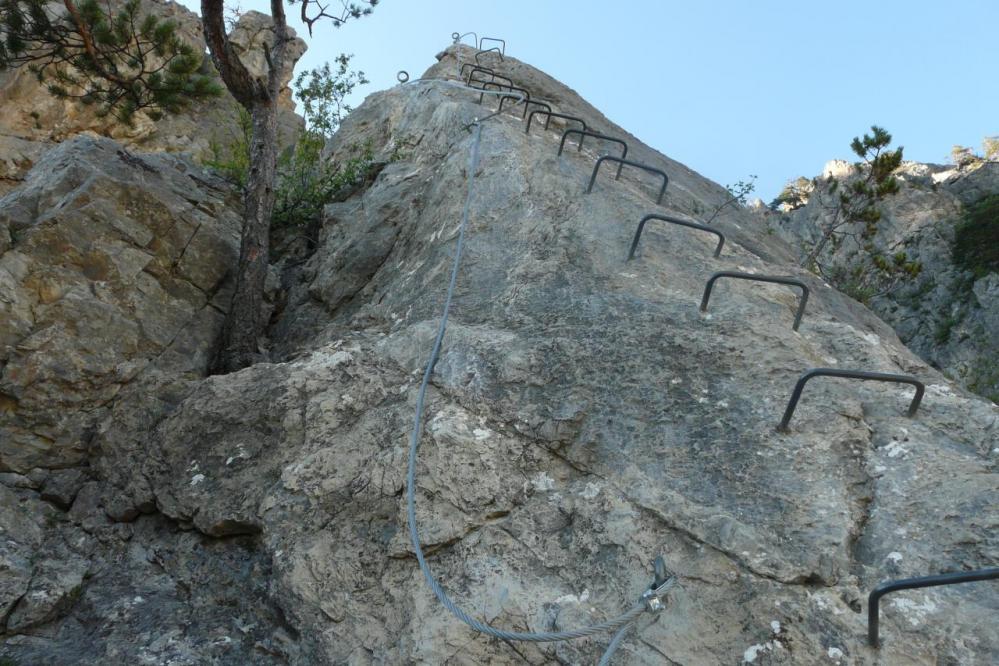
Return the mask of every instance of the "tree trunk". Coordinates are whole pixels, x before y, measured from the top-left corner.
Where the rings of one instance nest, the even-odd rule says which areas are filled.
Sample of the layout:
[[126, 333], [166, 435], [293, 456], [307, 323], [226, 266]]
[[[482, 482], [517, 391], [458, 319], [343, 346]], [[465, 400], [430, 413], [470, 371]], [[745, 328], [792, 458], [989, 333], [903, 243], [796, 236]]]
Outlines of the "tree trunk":
[[803, 261], [801, 265], [808, 270], [812, 270], [813, 266], [817, 263], [818, 256], [821, 254], [833, 233], [833, 229], [825, 229], [822, 236]]
[[244, 212], [239, 260], [237, 264], [235, 289], [223, 329], [221, 344], [214, 369], [219, 372], [231, 372], [251, 365], [260, 358], [259, 342], [267, 323], [264, 318], [263, 296], [269, 263], [269, 235], [270, 221], [275, 199], [277, 148], [277, 105], [275, 100], [259, 101], [251, 109], [252, 123], [250, 166], [244, 197]]

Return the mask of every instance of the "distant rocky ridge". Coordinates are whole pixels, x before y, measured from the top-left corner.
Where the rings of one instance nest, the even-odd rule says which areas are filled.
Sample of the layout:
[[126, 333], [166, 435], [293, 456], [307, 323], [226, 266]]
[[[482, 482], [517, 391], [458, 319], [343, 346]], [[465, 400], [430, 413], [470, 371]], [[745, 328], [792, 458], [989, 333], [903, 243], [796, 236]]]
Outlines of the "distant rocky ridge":
[[[649, 585], [656, 555], [681, 577], [663, 613], [628, 636], [614, 663], [993, 664], [999, 656], [993, 588], [985, 584], [909, 592], [883, 604], [883, 650], [866, 646], [864, 605], [869, 589], [884, 579], [989, 566], [999, 557], [998, 407], [962, 390], [909, 351], [874, 313], [796, 267], [796, 249], [744, 209], [727, 210], [714, 224], [728, 239], [719, 259], [704, 234], [664, 225], [648, 228], [634, 260], [624, 261], [637, 221], [650, 211], [689, 217], [726, 201], [725, 189], [642, 144], [557, 80], [509, 56], [489, 63], [561, 112], [630, 142], [629, 156], [670, 174], [664, 205], [656, 206], [653, 180], [627, 168], [619, 181], [603, 172], [590, 195], [582, 193], [600, 149], [596, 143], [556, 156], [562, 121], [526, 133], [517, 107], [485, 123], [466, 251], [447, 335], [431, 386], [418, 478], [418, 520], [434, 572], [463, 608], [495, 626], [518, 630], [572, 629], [618, 613]], [[0, 658], [19, 664], [595, 664], [608, 638], [549, 644], [510, 644], [471, 633], [435, 601], [417, 569], [405, 527], [404, 475], [417, 381], [433, 337], [467, 186], [471, 120], [492, 113], [496, 101], [432, 82], [376, 92], [348, 117], [328, 148], [333, 160], [369, 142], [383, 168], [363, 190], [327, 207], [314, 254], [281, 266], [269, 339], [272, 360], [226, 376], [205, 376], [236, 255], [238, 193], [182, 155], [142, 153], [110, 138], [75, 137], [46, 152], [0, 206]], [[809, 385], [788, 435], [774, 430], [796, 377], [813, 365], [909, 373], [928, 383], [918, 415], [905, 417], [908, 388], [820, 379]], [[735, 282], [718, 285], [707, 314], [697, 312], [703, 284], [713, 270], [795, 275], [813, 291], [800, 331], [790, 330], [798, 295], [781, 287]], [[473, 52], [451, 46], [423, 76], [450, 79]]]
[[[961, 385], [995, 401], [999, 401], [999, 273], [993, 272], [978, 277], [955, 261], [952, 252], [955, 230], [968, 207], [990, 196], [999, 195], [999, 163], [989, 162], [958, 167], [909, 162], [902, 165], [897, 175], [902, 185], [900, 192], [890, 197], [881, 207], [883, 216], [873, 241], [875, 246], [887, 254], [904, 250], [911, 259], [923, 264], [919, 276], [886, 295], [872, 298], [869, 306], [892, 327], [907, 346]], [[825, 214], [816, 200], [781, 216], [766, 215], [766, 224], [789, 240], [792, 245], [804, 248], [814, 242], [818, 232], [817, 224]], [[836, 160], [826, 167], [824, 174], [842, 178], [850, 173], [850, 164]], [[834, 255], [842, 259], [855, 248], [848, 242]]]

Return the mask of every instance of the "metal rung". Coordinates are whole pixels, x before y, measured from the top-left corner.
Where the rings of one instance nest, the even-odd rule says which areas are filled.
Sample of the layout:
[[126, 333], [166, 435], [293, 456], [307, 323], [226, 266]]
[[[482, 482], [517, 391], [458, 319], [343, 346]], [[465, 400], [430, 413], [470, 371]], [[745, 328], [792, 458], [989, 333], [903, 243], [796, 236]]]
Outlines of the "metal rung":
[[532, 111], [528, 117], [525, 132], [529, 134], [534, 115], [535, 116], [540, 114], [548, 117], [545, 124], [545, 130], [547, 130], [552, 117], [556, 117], [581, 123], [584, 130], [588, 128], [585, 121], [580, 118], [564, 114], [540, 110]]
[[668, 177], [666, 173], [659, 169], [641, 163], [610, 156], [602, 156], [597, 160], [590, 178], [586, 193], [590, 193], [598, 173], [599, 169], [603, 162], [610, 161], [625, 165], [631, 166], [662, 176], [663, 180], [663, 184], [660, 190], [657, 200], [657, 204], [661, 204], [668, 182]]
[[[700, 306], [702, 312], [706, 311], [708, 303], [715, 281], [722, 277], [781, 284], [798, 287], [802, 290], [802, 294], [792, 328], [797, 331], [804, 313], [809, 295], [809, 288], [801, 281], [794, 278], [779, 276], [770, 276], [732, 271], [721, 271], [713, 274], [707, 282]], [[708, 231], [712, 230], [706, 227], [701, 227]]]
[[499, 57], [502, 62], [504, 60], [504, 56], [499, 47], [492, 47], [494, 48], [479, 50], [475, 55], [475, 60], [477, 63], [480, 62], [480, 56], [486, 53], [495, 52]]
[[854, 370], [845, 370], [829, 368], [814, 368], [809, 370], [800, 377], [796, 384], [780, 424], [777, 429], [782, 432], [789, 432], [788, 426], [807, 381], [816, 376], [827, 376], [909, 384], [915, 387], [916, 391], [909, 408], [907, 415], [911, 417], [916, 413], [921, 402], [925, 388], [923, 383], [910, 376]]
[[[581, 150], [584, 138], [588, 136], [622, 145], [623, 153], [619, 156], [623, 159], [627, 157], [628, 151], [628, 147], [627, 143], [620, 139], [602, 134], [585, 130], [573, 129], [567, 129], [562, 135], [559, 147], [558, 155], [562, 154], [564, 146], [569, 135], [578, 134], [580, 137], [577, 151]], [[619, 179], [623, 165], [623, 163], [618, 166], [615, 180]]]
[[631, 245], [627, 260], [631, 260], [635, 253], [641, 236], [646, 223], [652, 220], [658, 220], [707, 232], [716, 235], [719, 239], [714, 253], [714, 257], [718, 258], [725, 242], [725, 236], [718, 230], [702, 224], [669, 216], [654, 214], [650, 214], [643, 217], [640, 221]]
[[[466, 82], [467, 86], [473, 84], [472, 77], [478, 72], [482, 72], [488, 74], [492, 77], [489, 81], [494, 82], [498, 80], [504, 81], [509, 85], [514, 85], [514, 82], [509, 78], [499, 74], [492, 69], [474, 64], [475, 63], [465, 63], [462, 67], [462, 76], [464, 76], [464, 68], [471, 66], [472, 68], [469, 73]], [[478, 78], [473, 82], [481, 82]]]
[[484, 42], [488, 41], [499, 42], [502, 46], [501, 53], [505, 56], [505, 40], [498, 38], [494, 38], [485, 36], [480, 38], [478, 42], [478, 48], [481, 49]]
[[481, 48], [479, 44], [478, 35], [474, 32], [467, 32], [463, 34], [459, 34], [457, 31], [451, 34], [453, 40], [456, 44], [460, 42], [460, 40], [469, 35], [472, 35], [475, 39], [473, 42], [473, 46], [477, 48]]
[[870, 645], [876, 648], [880, 647], [879, 634], [879, 606], [881, 597], [889, 593], [906, 589], [917, 589], [929, 587], [999, 579], [999, 568], [990, 568], [973, 571], [953, 573], [890, 581], [877, 586], [869, 595], [868, 606], [868, 640]]
[[526, 118], [526, 114], [530, 105], [534, 105], [544, 107], [545, 110], [550, 113], [552, 111], [552, 107], [547, 103], [543, 101], [539, 100], [525, 100], [524, 107], [522, 113], [522, 119]]
[[[509, 91], [510, 93], [519, 92], [523, 94], [523, 99], [530, 99], [530, 93], [526, 89], [515, 86], [508, 86], [503, 84], [492, 82], [485, 82], [481, 88], [484, 91], [493, 88], [502, 91]], [[483, 103], [484, 93], [481, 93], [479, 100], [479, 104]], [[522, 98], [511, 94], [509, 95], [520, 102]], [[500, 104], [502, 105], [503, 96], [501, 98]]]

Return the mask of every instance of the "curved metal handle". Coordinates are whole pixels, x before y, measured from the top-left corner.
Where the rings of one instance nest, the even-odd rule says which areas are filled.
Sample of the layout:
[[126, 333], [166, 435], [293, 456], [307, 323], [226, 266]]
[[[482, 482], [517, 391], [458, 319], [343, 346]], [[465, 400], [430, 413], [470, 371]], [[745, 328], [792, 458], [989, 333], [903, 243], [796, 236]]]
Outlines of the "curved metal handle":
[[[568, 137], [573, 134], [578, 134], [580, 137], [577, 150], [581, 150], [584, 138], [588, 136], [622, 145], [622, 151], [621, 158], [626, 159], [628, 152], [628, 146], [626, 142], [620, 139], [603, 134], [585, 130], [573, 129], [566, 129], [562, 136], [559, 145], [558, 155], [562, 154], [564, 146]], [[617, 173], [615, 179], [619, 178], [623, 167], [623, 163], [618, 166]]]
[[505, 40], [500, 38], [495, 38], [483, 36], [478, 42], [478, 48], [482, 50], [482, 46], [485, 41], [491, 41], [500, 43], [502, 46], [501, 53], [505, 56]]
[[732, 271], [720, 271], [713, 274], [707, 282], [700, 306], [700, 311], [706, 311], [709, 299], [715, 282], [720, 278], [725, 277], [770, 283], [782, 284], [797, 287], [803, 290], [792, 328], [797, 332], [804, 313], [810, 291], [806, 284], [798, 279], [780, 276], [770, 276]]
[[546, 131], [552, 117], [556, 117], [578, 122], [582, 125], [583, 129], [587, 128], [585, 121], [577, 117], [549, 111], [538, 110], [532, 111], [528, 117], [526, 126], [525, 133], [529, 133], [534, 116], [541, 114], [547, 116], [545, 127]]
[[879, 634], [879, 606], [881, 597], [889, 593], [906, 589], [916, 589], [935, 586], [949, 585], [970, 582], [999, 579], [999, 568], [990, 568], [973, 571], [953, 573], [890, 581], [877, 586], [869, 595], [868, 606], [868, 640], [870, 645], [876, 648], [880, 647]]
[[667, 174], [661, 170], [641, 163], [612, 156], [602, 156], [597, 160], [590, 178], [586, 193], [590, 193], [598, 173], [599, 169], [603, 162], [610, 161], [624, 165], [632, 166], [663, 177], [663, 184], [660, 190], [657, 200], [657, 204], [661, 204], [669, 180]]
[[537, 100], [533, 100], [529, 99], [525, 101], [524, 107], [522, 113], [522, 119], [526, 118], [526, 114], [528, 109], [531, 104], [542, 107], [550, 113], [552, 112], [552, 107], [547, 103], [543, 101]]
[[502, 62], [504, 60], [504, 56], [499, 47], [491, 47], [493, 48], [480, 50], [475, 54], [475, 60], [478, 64], [480, 56], [486, 53], [492, 52], [496, 52]]
[[633, 239], [626, 262], [630, 261], [634, 256], [645, 226], [650, 220], [658, 220], [707, 232], [716, 235], [719, 239], [714, 253], [714, 257], [718, 258], [725, 242], [725, 236], [718, 230], [702, 224], [669, 216], [654, 214], [649, 214], [641, 219]]
[[489, 74], [492, 78], [491, 81], [494, 81], [498, 79], [505, 81], [508, 85], [513, 85], [512, 79], [499, 74], [490, 68], [472, 63], [464, 63], [460, 71], [460, 75], [464, 77], [464, 71], [465, 67], [471, 67], [466, 83], [467, 84], [471, 84], [472, 78], [476, 72], [481, 72]]
[[819, 376], [827, 376], [908, 384], [914, 386], [916, 391], [909, 407], [907, 415], [911, 417], [916, 413], [923, 397], [925, 388], [923, 383], [911, 376], [853, 370], [846, 370], [831, 368], [813, 368], [804, 373], [799, 379], [796, 384], [780, 424], [777, 429], [782, 432], [789, 432], [788, 425], [792, 417], [805, 385], [811, 378]]

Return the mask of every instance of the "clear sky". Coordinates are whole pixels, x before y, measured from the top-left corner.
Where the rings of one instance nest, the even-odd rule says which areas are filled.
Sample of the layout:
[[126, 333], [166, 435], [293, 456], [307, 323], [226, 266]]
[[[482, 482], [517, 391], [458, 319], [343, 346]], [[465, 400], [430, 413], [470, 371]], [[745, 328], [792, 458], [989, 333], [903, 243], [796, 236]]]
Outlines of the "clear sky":
[[[875, 123], [887, 128], [905, 149], [905, 158], [926, 162], [945, 162], [954, 143], [980, 148], [983, 136], [999, 134], [999, 0], [840, 0], [833, 2], [774, 0], [636, 0], [618, 3], [589, 0], [381, 0], [372, 15], [334, 30], [329, 23], [318, 26], [298, 70], [314, 67], [342, 52], [355, 54], [354, 63], [372, 82], [359, 96], [394, 85], [397, 71], [405, 69], [416, 79], [448, 44], [453, 31], [506, 38], [508, 54], [541, 69], [570, 86], [614, 121], [648, 144], [723, 185], [758, 174], [757, 195], [769, 202], [790, 177], [816, 175], [830, 158], [850, 158], [849, 141]], [[240, 0], [241, 9], [267, 11], [269, 0]], [[182, 0], [197, 11], [200, 0]]]

